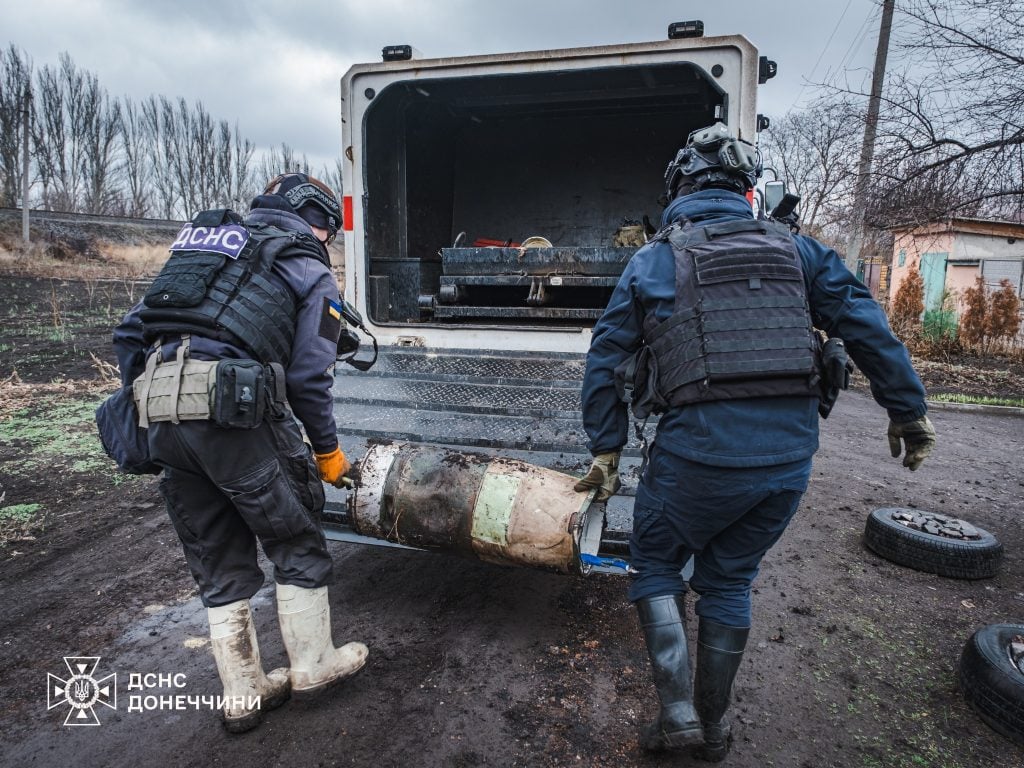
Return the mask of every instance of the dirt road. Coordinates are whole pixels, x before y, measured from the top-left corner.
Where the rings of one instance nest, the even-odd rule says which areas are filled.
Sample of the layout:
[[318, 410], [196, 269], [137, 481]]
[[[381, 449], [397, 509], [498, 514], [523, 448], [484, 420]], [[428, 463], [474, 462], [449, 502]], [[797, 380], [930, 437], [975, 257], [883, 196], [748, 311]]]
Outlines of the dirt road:
[[[40, 529], [0, 550], [0, 604], [5, 623], [0, 648], [0, 763], [4, 766], [408, 766], [640, 766], [672, 764], [639, 753], [635, 732], [656, 709], [644, 651], [622, 577], [569, 578], [421, 553], [336, 544], [331, 602], [336, 639], [362, 639], [372, 651], [364, 673], [318, 704], [287, 704], [247, 736], [230, 737], [207, 709], [131, 711], [131, 695], [201, 697], [221, 692], [207, 644], [207, 622], [151, 479], [115, 483], [108, 471], [74, 466], [70, 457], [56, 457], [27, 473], [28, 439], [0, 441], [0, 473], [8, 505], [32, 498], [46, 511]], [[972, 630], [988, 623], [1024, 620], [1023, 419], [947, 409], [932, 412], [940, 446], [920, 471], [912, 474], [887, 456], [884, 413], [862, 394], [848, 392], [826, 424], [810, 490], [792, 527], [765, 560], [755, 593], [755, 623], [736, 687], [732, 766], [1014, 768], [1024, 765], [1024, 752], [990, 730], [965, 705], [954, 678], [958, 656]], [[995, 579], [962, 582], [906, 570], [867, 552], [860, 541], [866, 516], [879, 506], [912, 506], [964, 517], [997, 534], [1007, 548], [1003, 570]], [[66, 704], [47, 710], [47, 674], [68, 678], [64, 656], [99, 656], [96, 676], [117, 674], [117, 708], [95, 705], [99, 727], [65, 727]], [[269, 586], [254, 601], [266, 667], [286, 664]], [[129, 691], [131, 674], [178, 676], [183, 686]], [[70, 395], [90, 407], [99, 395]], [[52, 409], [36, 411], [41, 423], [54, 418]], [[85, 420], [67, 438], [89, 432]]]

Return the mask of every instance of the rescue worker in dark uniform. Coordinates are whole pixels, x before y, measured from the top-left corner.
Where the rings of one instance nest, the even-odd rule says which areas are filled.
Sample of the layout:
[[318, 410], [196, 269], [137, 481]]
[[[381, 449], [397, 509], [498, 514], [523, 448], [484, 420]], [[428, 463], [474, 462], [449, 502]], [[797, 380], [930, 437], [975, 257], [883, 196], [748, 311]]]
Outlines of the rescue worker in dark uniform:
[[[327, 247], [340, 226], [340, 208], [334, 193], [323, 183], [302, 173], [278, 175], [253, 202], [245, 220], [229, 210], [203, 212], [182, 230], [171, 249], [171, 256], [142, 302], [131, 310], [113, 334], [124, 383], [133, 382], [142, 426], [147, 426], [151, 459], [163, 469], [160, 489], [209, 617], [212, 650], [224, 688], [224, 722], [229, 731], [242, 732], [258, 725], [262, 711], [281, 705], [291, 694], [314, 693], [358, 671], [366, 662], [367, 647], [354, 641], [336, 649], [332, 641], [327, 590], [333, 565], [319, 521], [325, 500], [322, 482], [342, 485], [351, 467], [338, 443], [331, 390], [341, 324], [339, 288], [331, 271]], [[291, 667], [264, 674], [248, 601], [265, 583], [257, 559], [257, 540], [274, 566], [279, 620]], [[303, 440], [293, 415], [303, 425], [312, 450]]]
[[[841, 341], [870, 381], [872, 394], [889, 415], [888, 439], [894, 458], [905, 448], [904, 466], [914, 471], [929, 454], [936, 438], [926, 413], [925, 392], [904, 346], [893, 336], [881, 308], [833, 250], [774, 221], [755, 219], [747, 197], [762, 169], [755, 150], [719, 124], [693, 133], [667, 169], [663, 229], [632, 257], [593, 332], [582, 390], [582, 413], [594, 462], [576, 490], [598, 489], [598, 500], [619, 489], [618, 460], [627, 439], [628, 411], [621, 392], [630, 361], [636, 360], [636, 405], [662, 414], [636, 495], [630, 548], [635, 574], [628, 593], [638, 612], [661, 705], [658, 719], [641, 734], [641, 745], [652, 752], [692, 745], [697, 757], [716, 762], [725, 758], [730, 740], [726, 711], [751, 624], [751, 586], [764, 553], [778, 540], [796, 511], [809, 480], [812, 457], [818, 447], [818, 411], [823, 371], [816, 328]], [[686, 636], [682, 568], [692, 555], [695, 563], [689, 584], [699, 596], [695, 609], [699, 619], [695, 681], [691, 675]]]

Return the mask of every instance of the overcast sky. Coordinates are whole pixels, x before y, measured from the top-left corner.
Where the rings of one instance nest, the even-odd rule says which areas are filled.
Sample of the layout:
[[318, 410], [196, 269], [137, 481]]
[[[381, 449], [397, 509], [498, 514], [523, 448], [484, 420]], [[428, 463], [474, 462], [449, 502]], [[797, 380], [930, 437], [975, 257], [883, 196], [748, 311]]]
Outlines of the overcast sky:
[[339, 80], [351, 64], [378, 60], [384, 44], [409, 43], [427, 57], [449, 56], [635, 42], [664, 39], [669, 22], [702, 18], [707, 36], [741, 33], [778, 64], [779, 75], [760, 88], [759, 111], [777, 119], [813, 96], [812, 84], [840, 75], [859, 85], [868, 77], [877, 36], [878, 10], [875, 0], [761, 0], [720, 0], [714, 4], [640, 0], [329, 0], [224, 2], [216, 0], [0, 0], [1, 35], [29, 54], [35, 66], [56, 65], [59, 53], [67, 51], [78, 66], [95, 73], [109, 93], [140, 100], [151, 94], [202, 102], [214, 117], [238, 123], [242, 133], [263, 148], [285, 142], [308, 157], [316, 170], [340, 154]]

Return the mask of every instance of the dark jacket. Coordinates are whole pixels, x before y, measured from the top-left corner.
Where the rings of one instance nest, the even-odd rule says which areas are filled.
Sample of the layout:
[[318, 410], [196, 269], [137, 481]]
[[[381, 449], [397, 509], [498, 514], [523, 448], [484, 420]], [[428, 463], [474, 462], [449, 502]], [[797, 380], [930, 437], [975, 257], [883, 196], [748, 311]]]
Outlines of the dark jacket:
[[[331, 452], [338, 444], [332, 393], [334, 363], [337, 356], [337, 342], [320, 335], [325, 297], [336, 303], [339, 299], [339, 290], [334, 276], [325, 264], [304, 255], [292, 256], [285, 250], [275, 262], [271, 272], [296, 298], [298, 308], [293, 352], [286, 370], [288, 401], [294, 413], [302, 424], [315, 451], [319, 453]], [[142, 323], [139, 315], [141, 303], [131, 309], [114, 332], [114, 346], [124, 385], [129, 383], [143, 372], [148, 349], [142, 338]], [[191, 354], [198, 359], [215, 360], [228, 358], [243, 359], [249, 356], [237, 346], [192, 334]], [[287, 230], [313, 234], [308, 224], [301, 217], [286, 211], [258, 207], [250, 213], [246, 221], [269, 224]], [[178, 343], [169, 341], [164, 347], [164, 359], [172, 359]]]
[[[656, 439], [660, 447], [689, 460], [717, 466], [746, 467], [776, 465], [810, 458], [818, 448], [817, 397], [773, 397], [695, 403], [668, 410], [659, 420]], [[850, 273], [836, 252], [810, 237], [796, 235], [795, 242], [802, 259], [812, 317], [817, 328], [843, 339], [853, 360], [870, 381], [873, 396], [894, 421], [909, 421], [926, 414], [925, 393], [903, 344], [891, 334], [885, 314], [866, 288]], [[582, 413], [592, 453], [597, 454], [620, 449], [626, 443], [629, 414], [616, 393], [613, 371], [641, 347], [643, 315], [652, 311], [660, 320], [671, 316], [675, 292], [675, 266], [671, 246], [665, 241], [643, 246], [629, 261], [602, 317], [595, 325], [582, 388]], [[707, 190], [678, 198], [666, 209], [662, 223], [667, 225], [683, 217], [699, 225], [753, 217], [751, 206], [743, 196], [723, 190]]]

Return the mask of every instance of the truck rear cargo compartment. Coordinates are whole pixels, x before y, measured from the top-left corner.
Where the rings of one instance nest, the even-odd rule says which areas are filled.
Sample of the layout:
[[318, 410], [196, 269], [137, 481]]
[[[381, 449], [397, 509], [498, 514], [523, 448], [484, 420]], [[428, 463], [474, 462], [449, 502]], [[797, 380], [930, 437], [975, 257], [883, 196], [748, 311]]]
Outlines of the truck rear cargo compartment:
[[[396, 73], [396, 80], [373, 95], [362, 122], [365, 240], [369, 316], [374, 323], [484, 324], [590, 326], [600, 314], [635, 247], [616, 244], [615, 235], [624, 222], [659, 221], [664, 168], [692, 130], [712, 123], [728, 112], [726, 96], [709, 73], [692, 63], [678, 62], [540, 71], [419, 78], [412, 71]], [[513, 247], [531, 237], [544, 237], [552, 247]], [[483, 243], [511, 244], [507, 247], [482, 247]]]

